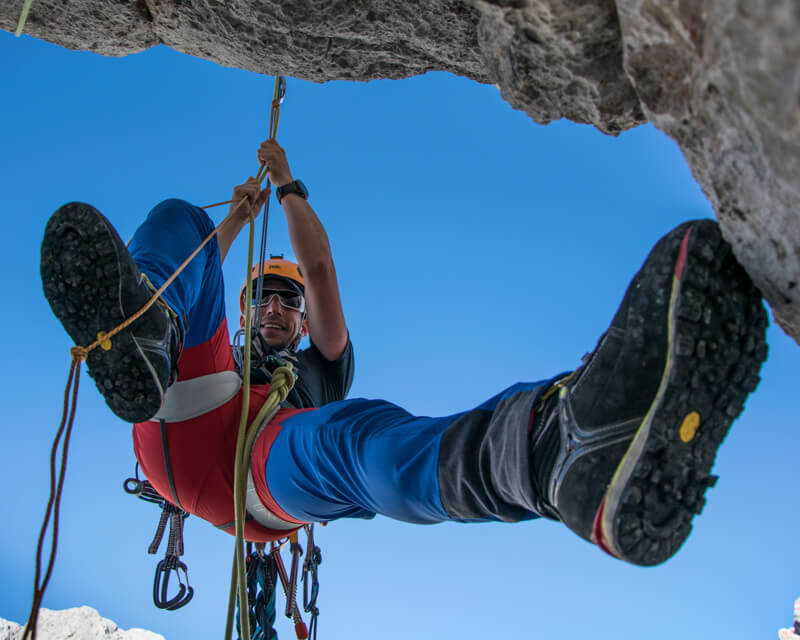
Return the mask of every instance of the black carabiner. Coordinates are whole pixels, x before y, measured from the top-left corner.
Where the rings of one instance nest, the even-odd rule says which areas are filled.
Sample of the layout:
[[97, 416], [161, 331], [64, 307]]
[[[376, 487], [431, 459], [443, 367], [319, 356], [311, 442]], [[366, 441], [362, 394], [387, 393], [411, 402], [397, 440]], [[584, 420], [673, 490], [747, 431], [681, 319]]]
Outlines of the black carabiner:
[[304, 611], [311, 613], [318, 612], [316, 605], [319, 593], [318, 566], [321, 562], [321, 553], [319, 547], [314, 546], [311, 554], [307, 555], [307, 560], [304, 564], [302, 575]]
[[127, 478], [123, 483], [123, 488], [126, 493], [134, 496], [151, 503], [158, 504], [162, 503], [164, 500], [147, 480], [140, 480], [137, 472], [137, 477], [133, 478]]
[[[159, 562], [156, 568], [153, 591], [153, 601], [157, 608], [173, 611], [187, 605], [193, 596], [193, 589], [189, 584], [187, 566], [175, 556], [169, 556]], [[176, 574], [179, 586], [177, 595], [168, 599], [168, 591], [170, 574], [173, 570]], [[180, 570], [182, 570], [186, 578], [186, 585], [181, 579]]]
[[131, 495], [138, 496], [142, 494], [144, 490], [144, 483], [136, 478], [128, 478], [123, 482], [123, 487], [125, 492]]

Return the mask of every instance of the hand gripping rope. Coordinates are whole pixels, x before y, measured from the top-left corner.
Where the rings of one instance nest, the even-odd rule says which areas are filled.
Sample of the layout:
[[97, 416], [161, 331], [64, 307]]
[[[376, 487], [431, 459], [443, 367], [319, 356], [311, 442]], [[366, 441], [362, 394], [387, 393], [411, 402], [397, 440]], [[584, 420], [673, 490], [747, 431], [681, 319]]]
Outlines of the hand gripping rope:
[[[232, 219], [229, 215], [215, 228], [153, 295], [144, 306], [121, 324], [107, 332], [100, 332], [95, 341], [87, 346], [75, 346], [70, 350], [71, 364], [64, 396], [62, 418], [51, 449], [50, 470], [50, 494], [37, 545], [33, 602], [27, 623], [21, 640], [36, 639], [38, 612], [53, 570], [57, 547], [60, 506], [63, 489], [68, 451], [75, 415], [81, 364], [96, 347], [109, 348], [111, 338], [132, 324], [159, 300], [160, 296], [210, 240]], [[238, 588], [240, 610], [247, 611], [247, 596], [243, 534], [247, 472], [250, 462], [250, 453], [260, 425], [268, 423], [275, 415], [294, 384], [295, 374], [289, 364], [274, 371], [268, 398], [248, 428], [247, 424], [250, 390], [250, 373], [251, 351], [249, 339], [245, 344], [242, 407], [237, 440], [234, 474], [234, 503], [236, 528], [232, 593]], [[285, 93], [285, 78], [277, 76], [270, 116], [270, 140], [276, 137], [281, 102]], [[247, 273], [247, 299], [252, 300], [252, 273], [255, 213], [251, 206], [249, 210], [249, 239]], [[52, 516], [53, 522], [52, 541], [47, 567], [42, 578], [42, 552], [45, 535]], [[250, 640], [249, 616], [243, 615], [240, 621], [241, 640]], [[260, 184], [267, 175], [269, 168], [262, 163], [256, 177]], [[252, 328], [251, 313], [246, 318], [245, 335], [251, 335]], [[25, 4], [20, 22], [20, 30], [31, 4], [30, 0]], [[56, 470], [56, 460], [63, 436], [60, 469]], [[235, 202], [228, 200], [203, 207], [207, 208]], [[232, 617], [229, 610], [227, 639], [229, 635]], [[244, 196], [236, 205], [241, 206], [248, 199]], [[265, 236], [267, 218], [265, 214], [263, 231]], [[261, 244], [265, 249], [265, 237]]]

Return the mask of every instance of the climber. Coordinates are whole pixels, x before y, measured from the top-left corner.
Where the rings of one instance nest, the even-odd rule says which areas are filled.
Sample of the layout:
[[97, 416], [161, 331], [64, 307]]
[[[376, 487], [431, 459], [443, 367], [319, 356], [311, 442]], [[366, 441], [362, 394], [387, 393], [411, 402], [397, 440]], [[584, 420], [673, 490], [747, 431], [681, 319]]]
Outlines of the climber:
[[[348, 517], [370, 518], [378, 513], [408, 522], [558, 520], [611, 555], [634, 564], [653, 565], [669, 559], [683, 543], [714, 479], [710, 472], [718, 447], [756, 385], [766, 352], [766, 316], [760, 296], [722, 238], [715, 221], [685, 222], [657, 242], [631, 283], [608, 330], [576, 371], [537, 382], [515, 384], [472, 410], [445, 417], [417, 417], [384, 400], [344, 399], [352, 376], [352, 355], [326, 235], [277, 143], [263, 143], [259, 151], [284, 210], [303, 280], [277, 268], [278, 278], [265, 278], [262, 300], [240, 300], [243, 313], [261, 303], [260, 334], [254, 341], [277, 357], [293, 356], [298, 337], [308, 332], [325, 392], [281, 409], [260, 434], [253, 449], [248, 482], [246, 540], [272, 540], [305, 523]], [[220, 263], [248, 215], [234, 205], [229, 214], [238, 221], [209, 244], [143, 316], [87, 358], [89, 371], [114, 414], [134, 424], [134, 449], [147, 478], [168, 499], [226, 531], [233, 532], [232, 469], [242, 392], [235, 383], [217, 385], [228, 390], [196, 394], [206, 405], [187, 408], [179, 400], [185, 385], [197, 385], [211, 376], [233, 380], [234, 363], [222, 309], [223, 290]], [[52, 214], [43, 239], [41, 269], [45, 293], [56, 315], [76, 344], [87, 344], [140, 308], [214, 225], [202, 209], [171, 199], [154, 208], [135, 235], [128, 252], [109, 222], [89, 204], [69, 203]], [[268, 194], [251, 180], [233, 190], [258, 211]], [[265, 400], [268, 384], [250, 388], [251, 417]], [[300, 384], [311, 375], [299, 355]]]

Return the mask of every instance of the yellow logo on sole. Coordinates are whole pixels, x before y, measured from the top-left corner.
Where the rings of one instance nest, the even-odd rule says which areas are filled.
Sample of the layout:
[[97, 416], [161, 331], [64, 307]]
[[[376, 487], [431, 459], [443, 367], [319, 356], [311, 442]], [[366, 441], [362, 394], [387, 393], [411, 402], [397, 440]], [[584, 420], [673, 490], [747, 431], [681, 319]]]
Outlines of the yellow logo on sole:
[[685, 443], [690, 442], [695, 436], [700, 424], [700, 416], [698, 412], [693, 411], [686, 415], [682, 423], [679, 431], [681, 439]]
[[107, 335], [103, 332], [98, 332], [97, 336], [97, 340], [101, 341], [100, 345], [103, 350], [108, 351], [112, 348], [112, 344], [110, 339], [105, 336]]

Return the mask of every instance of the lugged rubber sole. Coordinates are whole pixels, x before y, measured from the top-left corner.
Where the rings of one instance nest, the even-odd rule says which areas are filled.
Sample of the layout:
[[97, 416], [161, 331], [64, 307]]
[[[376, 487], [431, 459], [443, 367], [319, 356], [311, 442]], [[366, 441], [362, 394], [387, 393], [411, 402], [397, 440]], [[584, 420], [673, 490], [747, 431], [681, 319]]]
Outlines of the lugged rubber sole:
[[[88, 204], [69, 203], [57, 210], [48, 222], [42, 244], [40, 267], [44, 293], [53, 311], [77, 346], [87, 346], [96, 340], [99, 332], [107, 332], [118, 326], [147, 302], [151, 296], [122, 240], [105, 217]], [[132, 325], [113, 337], [108, 351], [99, 346], [89, 353], [87, 360], [88, 371], [112, 411], [126, 422], [143, 422], [153, 416], [161, 406], [171, 367], [169, 358], [161, 357], [152, 347], [164, 338], [169, 320], [163, 308], [155, 305]]]
[[679, 549], [691, 531], [693, 517], [700, 513], [705, 503], [704, 492], [717, 481], [710, 473], [718, 450], [735, 418], [742, 412], [747, 396], [759, 383], [759, 370], [768, 353], [764, 334], [768, 323], [760, 294], [731, 253], [715, 222], [699, 220], [686, 231], [675, 266], [669, 309], [669, 334], [667, 360], [658, 392], [610, 482], [594, 521], [593, 535], [595, 542], [610, 554], [637, 565], [656, 565], [668, 559]]

